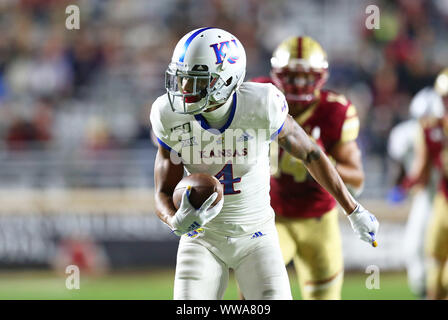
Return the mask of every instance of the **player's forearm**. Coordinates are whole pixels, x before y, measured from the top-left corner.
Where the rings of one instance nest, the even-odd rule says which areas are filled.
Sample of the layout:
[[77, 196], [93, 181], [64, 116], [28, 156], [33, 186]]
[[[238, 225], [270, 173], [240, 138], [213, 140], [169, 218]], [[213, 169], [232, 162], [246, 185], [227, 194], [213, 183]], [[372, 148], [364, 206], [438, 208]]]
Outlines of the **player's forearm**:
[[344, 182], [344, 183], [349, 185], [355, 188], [361, 188], [364, 182], [364, 173], [362, 169], [363, 168], [354, 167], [353, 165], [349, 165], [342, 163], [336, 163], [335, 167], [338, 173]]
[[414, 142], [415, 157], [412, 163], [410, 172], [407, 178], [408, 182], [408, 186], [412, 186], [418, 184], [425, 186], [429, 183], [430, 174], [432, 163], [427, 146], [425, 141], [423, 129], [420, 129]]
[[416, 171], [412, 171], [406, 178], [406, 182], [408, 187], [414, 187], [412, 186], [419, 185], [424, 186], [428, 185], [430, 178], [431, 165], [429, 161], [422, 167]]
[[165, 223], [171, 227], [172, 227], [169, 222], [170, 218], [176, 213], [176, 210], [173, 204], [172, 197], [165, 193], [161, 192], [156, 192], [155, 197], [155, 211], [157, 216]]
[[160, 146], [155, 159], [154, 172], [155, 196], [155, 211], [157, 215], [163, 222], [172, 227], [169, 222], [170, 218], [175, 215], [176, 211], [172, 199], [172, 195], [176, 185], [183, 177], [183, 165], [174, 165], [170, 159], [170, 152], [161, 147]]
[[410, 173], [406, 179], [407, 179], [408, 186], [420, 185], [425, 186], [429, 183], [432, 164], [431, 159], [430, 159], [425, 145], [420, 145], [416, 150], [416, 155], [411, 167]]
[[356, 202], [350, 194], [332, 163], [318, 145], [311, 140], [303, 130], [293, 119], [288, 116], [284, 126], [284, 130], [279, 136], [278, 142], [281, 147], [295, 157], [303, 161], [308, 170], [315, 180], [327, 190], [339, 203], [347, 213], [352, 213], [356, 206]]
[[320, 152], [320, 157], [316, 158], [309, 162], [305, 163], [308, 170], [315, 180], [327, 190], [338, 202], [346, 212], [348, 214], [352, 212], [356, 207], [357, 203], [350, 194], [344, 183], [342, 179], [326, 155], [322, 152]]

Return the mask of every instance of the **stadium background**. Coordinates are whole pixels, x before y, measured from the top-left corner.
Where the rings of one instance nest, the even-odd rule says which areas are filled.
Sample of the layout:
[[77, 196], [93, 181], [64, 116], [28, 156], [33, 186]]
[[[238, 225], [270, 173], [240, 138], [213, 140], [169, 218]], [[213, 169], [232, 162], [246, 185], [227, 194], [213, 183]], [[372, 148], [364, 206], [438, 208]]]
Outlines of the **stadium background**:
[[[0, 219], [0, 299], [168, 299], [172, 297], [175, 257], [178, 239], [153, 214], [153, 164], [156, 149], [150, 139], [149, 108], [153, 100], [164, 92], [164, 72], [178, 38], [193, 29], [204, 26], [216, 26], [230, 31], [244, 43], [248, 58], [247, 78], [268, 74], [270, 55], [277, 44], [288, 35], [306, 33], [321, 43], [329, 55], [330, 78], [327, 86], [347, 95], [357, 107], [361, 121], [360, 143], [366, 175], [365, 190], [360, 199], [381, 221], [378, 249], [369, 248], [355, 237], [346, 219], [341, 217], [346, 272], [343, 299], [414, 299], [407, 286], [404, 268], [402, 239], [410, 202], [391, 203], [387, 197], [395, 172], [387, 157], [387, 137], [393, 125], [408, 118], [408, 106], [413, 95], [426, 85], [431, 85], [441, 68], [448, 65], [448, 0], [359, 1], [355, 0], [279, 0], [275, 1], [235, 0], [139, 0], [123, 1], [1, 0], [0, 5]], [[67, 290], [65, 268], [70, 263], [81, 267], [81, 290]], [[366, 6], [376, 4], [380, 10], [380, 30], [368, 30], [365, 26]], [[80, 6], [80, 30], [67, 30], [65, 8], [71, 4]], [[366, 267], [376, 265], [380, 271], [380, 290], [366, 289]], [[225, 299], [237, 299], [236, 287], [232, 278]], [[290, 274], [294, 297], [299, 297], [293, 273]]]

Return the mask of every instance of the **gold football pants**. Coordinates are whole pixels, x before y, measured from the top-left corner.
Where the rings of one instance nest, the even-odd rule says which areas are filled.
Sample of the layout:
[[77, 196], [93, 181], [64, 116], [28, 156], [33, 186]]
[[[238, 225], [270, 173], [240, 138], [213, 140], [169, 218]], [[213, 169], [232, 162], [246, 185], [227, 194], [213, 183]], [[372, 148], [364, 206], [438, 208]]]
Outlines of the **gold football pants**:
[[303, 299], [321, 299], [336, 300], [341, 298], [341, 292], [343, 280], [343, 264], [342, 245], [338, 221], [338, 209], [335, 208], [325, 214], [320, 218], [305, 218], [293, 219], [276, 216], [276, 224], [279, 236], [280, 244], [285, 265], [293, 261], [298, 278], [299, 284]]
[[447, 262], [448, 258], [448, 200], [442, 192], [439, 192], [434, 199], [434, 211], [429, 223], [426, 239], [425, 251], [428, 258], [427, 292], [429, 299], [442, 299], [448, 297], [448, 266]]

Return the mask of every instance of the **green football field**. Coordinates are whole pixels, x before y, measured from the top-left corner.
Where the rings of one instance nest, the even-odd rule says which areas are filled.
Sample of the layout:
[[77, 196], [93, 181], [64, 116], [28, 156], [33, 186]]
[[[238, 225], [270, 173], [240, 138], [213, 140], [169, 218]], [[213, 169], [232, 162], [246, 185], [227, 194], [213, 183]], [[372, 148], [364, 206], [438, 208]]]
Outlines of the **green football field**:
[[[66, 285], [66, 275], [47, 271], [19, 272], [0, 272], [0, 299], [102, 299], [106, 300], [123, 299], [138, 299], [161, 300], [172, 299], [174, 270], [165, 271], [134, 271], [115, 273], [98, 276], [90, 276], [81, 274], [80, 281], [80, 289], [67, 290]], [[394, 299], [413, 299], [417, 298], [408, 290], [405, 273], [388, 273], [382, 272], [380, 276], [380, 289], [367, 289], [365, 284], [368, 275], [361, 273], [346, 273], [344, 283], [342, 295], [342, 299], [379, 299], [383, 300]], [[226, 300], [238, 300], [237, 286], [232, 275], [224, 298]], [[294, 299], [301, 299], [294, 273], [289, 269], [293, 295]]]

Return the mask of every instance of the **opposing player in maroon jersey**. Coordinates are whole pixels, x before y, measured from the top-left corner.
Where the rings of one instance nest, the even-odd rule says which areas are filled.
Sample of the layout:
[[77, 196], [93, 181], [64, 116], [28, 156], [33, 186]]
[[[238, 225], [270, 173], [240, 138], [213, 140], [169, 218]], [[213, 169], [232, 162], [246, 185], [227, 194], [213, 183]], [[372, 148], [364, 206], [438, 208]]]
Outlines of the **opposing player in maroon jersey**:
[[439, 169], [441, 175], [438, 191], [434, 199], [433, 210], [426, 232], [425, 241], [425, 254], [428, 260], [428, 266], [426, 284], [427, 299], [448, 299], [448, 67], [440, 72], [435, 83], [435, 91], [441, 96], [444, 107], [444, 116], [440, 118], [424, 118], [420, 121], [422, 129], [419, 136], [419, 140], [416, 145], [416, 156], [411, 175], [409, 178], [409, 185], [421, 184], [425, 185], [429, 179], [431, 170], [434, 167]]
[[[296, 269], [303, 299], [340, 299], [343, 279], [343, 258], [336, 202], [333, 197], [318, 184], [307, 172], [302, 162], [292, 157], [286, 152], [279, 150], [278, 154], [271, 154], [279, 165], [274, 169], [271, 181], [271, 204], [275, 211], [281, 246], [285, 263], [293, 262]], [[344, 181], [355, 193], [361, 190], [364, 178], [361, 160], [361, 153], [356, 142], [359, 129], [359, 121], [356, 110], [352, 103], [342, 95], [323, 88], [328, 76], [328, 63], [326, 53], [318, 42], [308, 36], [288, 38], [277, 47], [271, 60], [272, 69], [270, 78], [257, 78], [252, 80], [259, 82], [273, 82], [285, 95], [289, 106], [290, 114], [333, 160], [337, 170]]]

